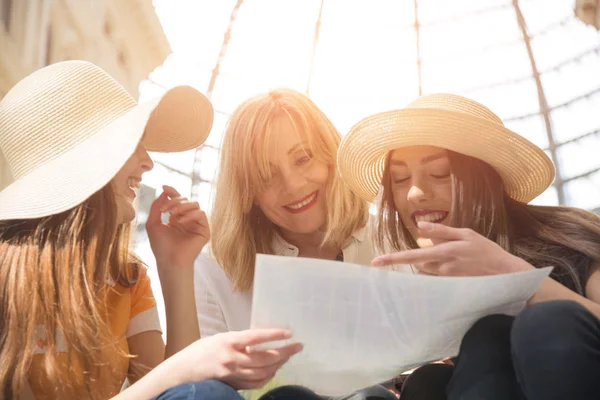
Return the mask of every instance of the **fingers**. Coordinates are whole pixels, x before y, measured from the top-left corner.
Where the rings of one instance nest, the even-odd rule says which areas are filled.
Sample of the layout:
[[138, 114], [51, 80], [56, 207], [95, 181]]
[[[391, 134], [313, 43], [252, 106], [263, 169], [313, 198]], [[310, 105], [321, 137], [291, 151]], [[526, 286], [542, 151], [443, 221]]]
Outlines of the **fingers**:
[[302, 350], [302, 344], [296, 343], [274, 350], [264, 350], [253, 351], [249, 354], [245, 354], [251, 361], [240, 361], [239, 367], [230, 379], [233, 387], [240, 389], [249, 389], [260, 388], [270, 381], [281, 367], [295, 354]]
[[440, 269], [443, 264], [439, 262], [427, 262], [423, 263], [420, 263], [414, 264], [414, 268], [415, 266], [419, 271], [422, 274], [435, 276], [440, 275]]
[[197, 222], [197, 226], [204, 226], [202, 227], [208, 226], [208, 220], [205, 212], [196, 207], [196, 208], [189, 211], [176, 217], [176, 221], [181, 224], [184, 224], [193, 221]]
[[438, 241], [443, 241], [466, 240], [472, 232], [470, 229], [462, 228], [456, 228], [440, 224], [423, 221], [418, 222], [419, 236], [432, 239], [437, 239]]
[[438, 261], [443, 254], [439, 249], [441, 245], [427, 248], [408, 250], [379, 256], [373, 259], [372, 265], [377, 266], [384, 266], [394, 264], [416, 264], [434, 261]]
[[174, 188], [171, 186], [167, 185], [163, 185], [162, 187], [164, 192], [171, 198], [173, 198], [181, 196], [179, 192]]
[[168, 201], [165, 205], [165, 212], [169, 212], [171, 216], [179, 216], [183, 215], [192, 210], [200, 209], [199, 203], [190, 201], [183, 197], [178, 201], [179, 197]]
[[382, 266], [394, 264], [414, 264], [412, 265], [434, 262], [442, 264], [457, 257], [457, 255], [464, 251], [465, 243], [464, 241], [449, 241], [430, 247], [403, 251], [379, 256], [373, 259], [372, 265], [377, 266]]
[[249, 368], [242, 368], [235, 372], [236, 378], [240, 384], [249, 388], [261, 387], [273, 378], [277, 372], [289, 359], [284, 359], [277, 363], [267, 367]]
[[249, 346], [251, 346], [269, 342], [288, 339], [292, 337], [292, 332], [288, 330], [275, 328], [270, 329], [252, 329], [236, 332], [230, 332], [233, 334], [234, 346], [239, 349], [244, 350]]
[[155, 199], [150, 208], [146, 224], [148, 226], [156, 225], [161, 223], [161, 209], [168, 200], [168, 195], [164, 192], [156, 199]]
[[299, 343], [294, 343], [276, 349], [260, 350], [250, 350], [246, 353], [248, 357], [246, 365], [250, 367], [258, 367], [256, 368], [272, 366], [288, 359], [292, 356], [302, 351], [303, 345]]

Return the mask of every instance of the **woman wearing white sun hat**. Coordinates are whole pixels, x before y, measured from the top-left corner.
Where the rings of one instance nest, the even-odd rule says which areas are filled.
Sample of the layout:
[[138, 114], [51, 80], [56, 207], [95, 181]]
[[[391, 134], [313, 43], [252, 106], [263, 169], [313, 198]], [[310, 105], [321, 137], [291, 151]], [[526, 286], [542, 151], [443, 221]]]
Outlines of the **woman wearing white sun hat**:
[[[146, 226], [156, 260], [167, 310], [168, 344], [163, 343], [154, 299], [144, 267], [128, 250], [129, 223], [136, 216], [132, 203], [142, 175], [154, 166], [146, 151], [171, 152], [192, 149], [203, 143], [212, 127], [213, 110], [209, 101], [195, 89], [185, 86], [175, 87], [151, 102], [138, 105], [122, 86], [97, 66], [83, 61], [67, 61], [44, 67], [20, 81], [0, 102], [0, 147], [15, 180], [0, 193], [0, 398], [75, 399], [150, 398], [179, 383], [219, 378], [237, 388], [253, 388], [300, 348], [297, 344], [269, 353], [247, 353], [246, 345], [290, 336], [283, 330], [255, 330], [220, 336], [200, 342], [193, 292], [193, 261], [209, 238], [207, 219], [197, 203], [187, 201], [168, 185], [152, 205]], [[137, 383], [119, 394], [125, 378]], [[161, 212], [171, 213], [167, 225], [161, 222]]]
[[[338, 169], [345, 182], [365, 200], [373, 201], [380, 190], [377, 243], [380, 248], [389, 244], [397, 253], [377, 257], [372, 264], [408, 263], [427, 274], [475, 276], [506, 273], [548, 266], [555, 267], [551, 275], [529, 302], [529, 306], [516, 318], [500, 315], [489, 316], [476, 323], [464, 337], [454, 371], [447, 375], [448, 365], [428, 366], [409, 377], [401, 395], [402, 399], [543, 399], [598, 399], [600, 377], [600, 218], [593, 213], [576, 208], [534, 206], [527, 203], [543, 192], [554, 180], [554, 166], [543, 150], [505, 127], [500, 118], [484, 106], [470, 99], [450, 94], [430, 94], [417, 99], [406, 108], [377, 114], [359, 121], [343, 139], [338, 154]], [[424, 384], [426, 398], [411, 391], [417, 375]], [[440, 378], [440, 374], [451, 378], [450, 384]]]

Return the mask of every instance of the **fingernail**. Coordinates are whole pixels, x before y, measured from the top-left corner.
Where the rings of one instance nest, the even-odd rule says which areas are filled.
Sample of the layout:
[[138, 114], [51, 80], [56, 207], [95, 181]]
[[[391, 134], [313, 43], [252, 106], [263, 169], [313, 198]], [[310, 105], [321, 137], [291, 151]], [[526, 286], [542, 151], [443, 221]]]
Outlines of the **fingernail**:
[[417, 225], [418, 225], [418, 228], [424, 231], [428, 231], [433, 229], [434, 225], [433, 223], [425, 221], [419, 221]]
[[383, 260], [379, 258], [375, 258], [372, 262], [372, 265], [375, 266], [382, 266], [383, 264]]

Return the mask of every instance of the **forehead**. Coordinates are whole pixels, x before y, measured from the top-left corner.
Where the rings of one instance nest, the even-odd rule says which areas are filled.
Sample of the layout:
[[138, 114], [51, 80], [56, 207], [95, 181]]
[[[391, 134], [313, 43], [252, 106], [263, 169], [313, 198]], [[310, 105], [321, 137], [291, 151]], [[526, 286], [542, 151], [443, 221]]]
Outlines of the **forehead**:
[[291, 116], [283, 115], [274, 119], [269, 126], [270, 133], [267, 135], [268, 139], [266, 145], [269, 155], [275, 156], [281, 154], [287, 154], [288, 151], [300, 143], [307, 143], [310, 138], [306, 128], [302, 122], [292, 119]]
[[427, 159], [437, 156], [444, 158], [447, 158], [448, 151], [445, 149], [433, 146], [410, 146], [393, 150], [390, 158], [392, 162], [403, 162], [407, 164], [415, 163], [419, 163]]

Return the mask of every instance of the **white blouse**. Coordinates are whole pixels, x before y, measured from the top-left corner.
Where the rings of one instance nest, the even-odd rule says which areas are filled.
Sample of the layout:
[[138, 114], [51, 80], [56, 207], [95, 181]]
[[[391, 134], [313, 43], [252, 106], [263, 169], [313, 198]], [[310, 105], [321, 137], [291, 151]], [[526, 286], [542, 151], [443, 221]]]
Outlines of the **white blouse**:
[[[249, 329], [251, 317], [252, 290], [244, 292], [234, 292], [231, 281], [223, 270], [208, 253], [204, 252], [196, 259], [194, 274], [195, 297], [199, 324], [202, 338], [223, 332]], [[344, 261], [362, 265], [369, 265], [375, 256], [374, 247], [367, 230], [363, 228], [354, 233], [350, 242], [343, 250]], [[288, 243], [279, 236], [274, 240], [273, 247], [277, 255], [297, 257], [299, 249]], [[396, 269], [406, 272], [411, 272], [410, 266], [403, 266]]]

